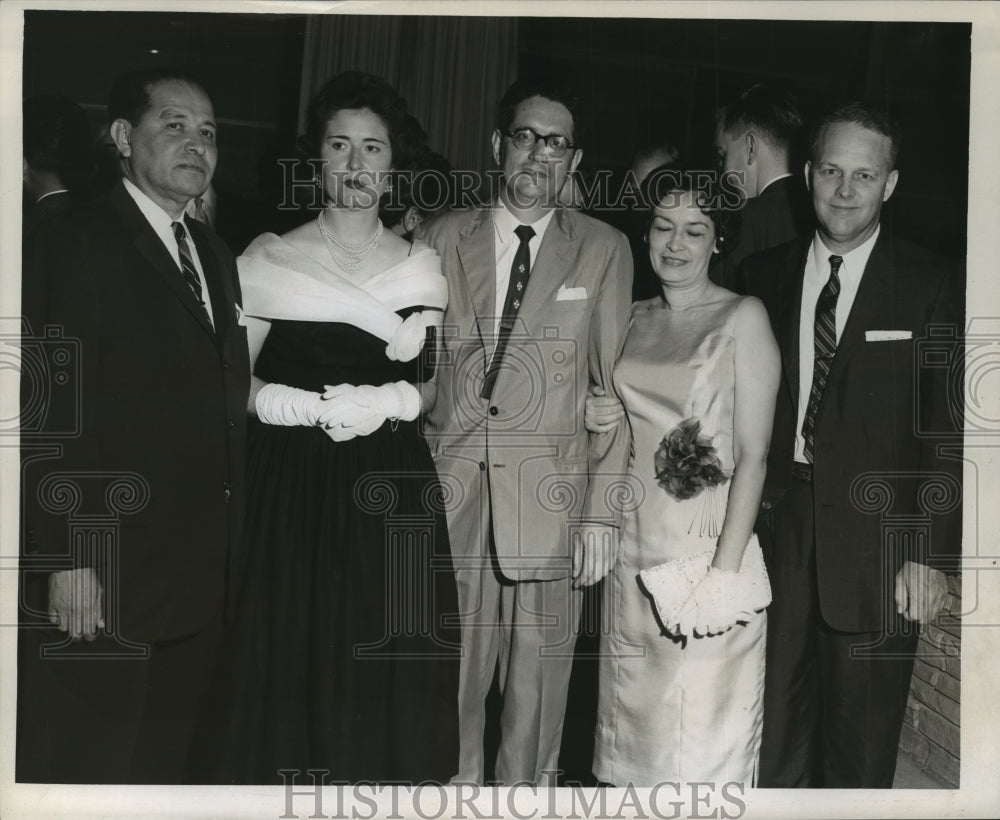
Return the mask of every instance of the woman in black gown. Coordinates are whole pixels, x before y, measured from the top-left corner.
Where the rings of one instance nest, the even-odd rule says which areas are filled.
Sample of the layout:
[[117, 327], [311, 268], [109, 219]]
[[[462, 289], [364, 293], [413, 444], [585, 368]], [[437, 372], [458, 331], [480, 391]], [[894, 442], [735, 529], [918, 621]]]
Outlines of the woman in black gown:
[[416, 419], [433, 397], [427, 332], [441, 321], [448, 294], [435, 251], [382, 230], [377, 207], [390, 189], [392, 173], [405, 170], [420, 137], [396, 92], [375, 76], [352, 72], [332, 78], [309, 105], [307, 139], [327, 206], [316, 218], [284, 235], [260, 235], [239, 259], [244, 313], [254, 368], [248, 434], [248, 512], [245, 543], [236, 563], [241, 602], [234, 632], [224, 781], [250, 783], [284, 782], [278, 770], [325, 769], [324, 781], [445, 782], [457, 771], [457, 601], [440, 483]]

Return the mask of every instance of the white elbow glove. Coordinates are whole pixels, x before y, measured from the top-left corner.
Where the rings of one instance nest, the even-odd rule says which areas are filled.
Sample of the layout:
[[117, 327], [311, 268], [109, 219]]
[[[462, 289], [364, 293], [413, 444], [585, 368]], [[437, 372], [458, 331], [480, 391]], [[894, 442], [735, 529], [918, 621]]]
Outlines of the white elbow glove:
[[255, 397], [255, 408], [259, 420], [267, 424], [287, 426], [315, 426], [319, 421], [320, 413], [323, 403], [321, 394], [280, 384], [269, 383], [262, 387]]
[[369, 435], [380, 427], [387, 420], [399, 420], [412, 421], [419, 416], [421, 408], [420, 392], [404, 380], [379, 386], [365, 385], [358, 386], [346, 385], [327, 386], [319, 421], [330, 437], [337, 441], [343, 441], [359, 435]]
[[424, 316], [431, 311], [421, 311], [410, 314], [396, 331], [386, 348], [387, 359], [399, 361], [410, 361], [418, 356], [424, 345], [427, 327], [434, 322], [431, 316]]

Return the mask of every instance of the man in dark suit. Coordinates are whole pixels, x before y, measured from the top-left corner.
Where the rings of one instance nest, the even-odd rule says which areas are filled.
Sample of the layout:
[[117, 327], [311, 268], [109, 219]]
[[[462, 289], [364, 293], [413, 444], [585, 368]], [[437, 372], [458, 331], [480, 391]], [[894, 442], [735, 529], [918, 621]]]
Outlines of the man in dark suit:
[[199, 705], [217, 649], [227, 600], [229, 554], [240, 535], [245, 412], [249, 385], [249, 364], [235, 261], [223, 242], [201, 223], [182, 217], [186, 203], [206, 190], [217, 163], [213, 107], [199, 80], [181, 71], [155, 70], [119, 77], [109, 97], [110, 133], [119, 152], [123, 179], [105, 200], [57, 216], [40, 226], [25, 254], [24, 315], [34, 336], [25, 338], [25, 354], [59, 343], [69, 352], [52, 362], [74, 378], [38, 383], [26, 368], [22, 392], [22, 423], [24, 526], [22, 565], [26, 603], [32, 608], [21, 631], [17, 779], [34, 782], [113, 783], [182, 783]]
[[80, 106], [64, 95], [46, 94], [26, 98], [23, 104], [23, 214], [22, 235], [26, 242], [36, 226], [47, 218], [68, 208], [84, 199], [94, 170], [91, 129], [86, 114]]
[[890, 236], [880, 225], [880, 213], [898, 183], [896, 130], [879, 111], [855, 103], [830, 114], [818, 127], [805, 172], [819, 226], [814, 236], [748, 257], [738, 273], [746, 291], [764, 300], [783, 358], [783, 387], [779, 392], [758, 527], [768, 560], [774, 600], [769, 610], [764, 722], [759, 781], [760, 786], [891, 787], [919, 625], [936, 618], [947, 594], [942, 568], [960, 552], [960, 461], [938, 451], [939, 435], [961, 431], [961, 407], [949, 404], [948, 368], [919, 368], [916, 355], [936, 324], [961, 332], [961, 278], [921, 249]]
[[735, 244], [727, 253], [721, 254], [712, 275], [716, 282], [728, 288], [734, 287], [736, 271], [741, 261], [751, 254], [811, 233], [813, 227], [812, 210], [809, 206], [808, 195], [800, 180], [791, 173], [791, 155], [802, 128], [802, 120], [795, 97], [787, 91], [758, 83], [746, 91], [734, 102], [720, 109], [717, 117], [716, 146], [720, 169], [733, 174], [735, 179], [742, 180], [741, 188], [746, 200], [740, 211], [741, 225]]
[[576, 99], [552, 82], [523, 80], [514, 84], [503, 97], [492, 139], [495, 160], [503, 172], [499, 197], [492, 207], [447, 214], [431, 222], [424, 235], [440, 255], [449, 290], [441, 360], [436, 376], [437, 399], [427, 418], [426, 433], [443, 483], [456, 491], [447, 512], [461, 607], [463, 652], [459, 685], [460, 768], [455, 781], [483, 783], [486, 772], [483, 744], [487, 696], [498, 665], [503, 702], [496, 779], [505, 784], [525, 781], [554, 787], [574, 648], [579, 625], [583, 586], [598, 582], [613, 566], [617, 532], [608, 481], [624, 470], [628, 441], [622, 429], [590, 436], [583, 425], [583, 409], [589, 383], [611, 392], [610, 375], [622, 345], [631, 301], [632, 257], [624, 234], [558, 202], [559, 193], [581, 159]]

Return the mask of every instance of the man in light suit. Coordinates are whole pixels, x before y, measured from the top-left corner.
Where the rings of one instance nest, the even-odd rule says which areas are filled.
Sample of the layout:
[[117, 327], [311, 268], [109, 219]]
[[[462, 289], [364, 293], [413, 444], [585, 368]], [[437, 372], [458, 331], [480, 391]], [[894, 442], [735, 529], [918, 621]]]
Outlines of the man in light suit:
[[924, 366], [920, 345], [961, 333], [961, 277], [923, 250], [891, 236], [880, 223], [882, 208], [898, 184], [896, 130], [881, 112], [854, 103], [826, 116], [817, 130], [805, 172], [819, 226], [814, 236], [748, 257], [738, 273], [746, 291], [764, 300], [783, 355], [783, 388], [779, 391], [758, 528], [768, 561], [774, 600], [769, 610], [764, 720], [759, 786], [891, 787], [917, 639], [917, 624], [934, 620], [947, 596], [943, 573], [960, 553], [960, 454], [939, 449], [961, 431], [961, 402], [950, 401], [948, 379], [962, 363], [957, 346], [933, 367]]
[[[153, 70], [119, 77], [109, 97], [110, 132], [120, 156], [123, 179], [105, 200], [54, 217], [39, 228], [35, 240], [25, 251], [24, 314], [35, 335], [75, 342], [79, 377], [72, 390], [47, 389], [47, 414], [36, 430], [22, 428], [24, 523], [22, 567], [26, 590], [41, 586], [40, 620], [21, 630], [17, 780], [86, 783], [183, 783], [199, 705], [218, 646], [227, 601], [229, 553], [240, 537], [245, 412], [250, 380], [246, 332], [239, 319], [240, 294], [235, 261], [223, 242], [201, 223], [183, 217], [185, 205], [208, 187], [217, 161], [214, 107], [199, 81], [181, 70]], [[60, 452], [31, 457], [33, 436], [58, 428]], [[30, 378], [26, 369], [23, 407], [34, 408]]]
[[746, 199], [741, 211], [741, 225], [734, 246], [721, 255], [712, 276], [725, 287], [733, 288], [739, 263], [749, 255], [812, 233], [814, 222], [807, 192], [800, 179], [791, 173], [791, 155], [802, 129], [802, 119], [795, 98], [788, 91], [757, 83], [741, 94], [739, 98], [719, 111], [717, 116], [716, 147], [721, 171], [738, 173], [742, 179], [741, 190]]
[[443, 484], [449, 488], [448, 522], [458, 581], [463, 651], [459, 698], [461, 743], [459, 782], [484, 782], [485, 700], [498, 662], [503, 702], [496, 778], [503, 783], [527, 782], [554, 785], [583, 586], [597, 582], [613, 565], [617, 533], [611, 494], [628, 456], [625, 430], [589, 436], [582, 423], [588, 384], [610, 390], [612, 369], [623, 342], [630, 302], [632, 265], [627, 239], [609, 226], [557, 204], [562, 186], [581, 158], [575, 100], [546, 82], [518, 81], [504, 94], [492, 140], [495, 160], [503, 171], [499, 197], [491, 208], [447, 214], [428, 227], [425, 238], [440, 254], [450, 291], [436, 376], [437, 400], [427, 419], [426, 431]]

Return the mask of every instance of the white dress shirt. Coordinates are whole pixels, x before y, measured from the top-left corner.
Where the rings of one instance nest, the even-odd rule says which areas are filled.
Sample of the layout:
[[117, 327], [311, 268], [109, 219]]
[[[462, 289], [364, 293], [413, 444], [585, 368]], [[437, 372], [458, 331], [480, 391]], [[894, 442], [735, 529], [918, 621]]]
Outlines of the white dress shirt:
[[39, 197], [35, 200], [34, 204], [37, 205], [41, 202], [46, 198], [52, 196], [56, 194], [69, 193], [68, 189], [57, 189], [46, 193]]
[[[127, 178], [123, 178], [124, 187], [141, 211], [174, 260], [180, 275], [181, 271], [180, 255], [177, 241], [174, 235], [172, 225], [174, 221], [171, 216]], [[189, 248], [202, 288], [202, 296], [210, 322], [214, 325], [210, 295], [196, 246], [183, 218], [179, 221], [184, 226]]]
[[[512, 265], [521, 241], [514, 232], [521, 224], [500, 200], [494, 208], [492, 218], [495, 231], [495, 249], [496, 279], [494, 329], [495, 337], [499, 332], [499, 327], [508, 290]], [[530, 272], [533, 268], [544, 235], [554, 214], [554, 210], [549, 210], [543, 217], [530, 225], [536, 233], [529, 241], [530, 261], [528, 287], [530, 288]]]
[[[796, 461], [806, 462], [802, 429], [811, 391], [815, 356], [814, 328], [816, 307], [820, 293], [830, 277], [830, 266], [829, 257], [833, 255], [816, 233], [806, 259], [802, 292], [799, 328], [799, 378], [798, 409], [794, 457]], [[861, 245], [845, 254], [839, 254], [843, 260], [839, 272], [840, 288], [836, 308], [836, 337], [838, 345], [859, 288], [864, 270], [880, 231], [878, 225], [873, 235]]]

